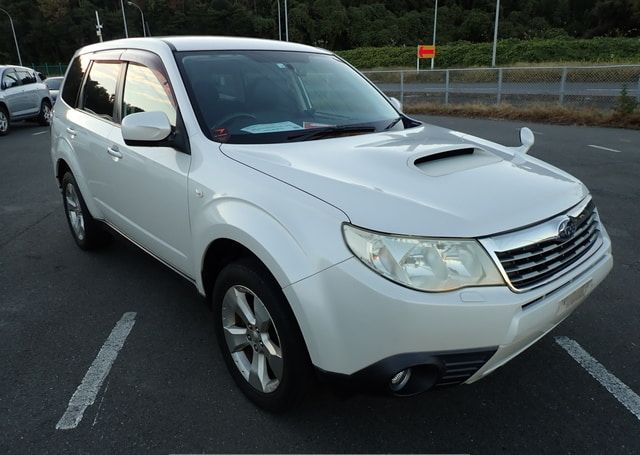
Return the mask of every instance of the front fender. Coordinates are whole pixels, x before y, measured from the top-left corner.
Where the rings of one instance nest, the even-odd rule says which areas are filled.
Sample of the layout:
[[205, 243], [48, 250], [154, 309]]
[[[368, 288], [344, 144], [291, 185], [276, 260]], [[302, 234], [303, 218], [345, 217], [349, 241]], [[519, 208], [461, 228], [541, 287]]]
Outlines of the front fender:
[[[200, 252], [196, 270], [202, 270], [208, 246], [217, 239], [230, 239], [242, 245], [258, 257], [271, 272], [279, 285], [283, 288], [303, 279], [346, 259], [351, 256], [345, 246], [340, 233], [340, 226], [343, 219], [337, 217], [336, 212], [332, 218], [328, 218], [316, 212], [308, 206], [304, 207], [307, 213], [301, 213], [290, 206], [298, 215], [300, 221], [284, 220], [269, 212], [256, 203], [230, 196], [214, 197], [196, 217], [192, 217], [192, 231], [194, 235], [195, 251]], [[197, 281], [198, 288], [203, 294], [205, 290], [201, 274], [198, 274]], [[336, 235], [330, 235], [327, 231], [335, 227]], [[312, 220], [320, 216], [324, 220]], [[329, 211], [338, 211], [329, 207]], [[323, 249], [321, 243], [327, 245]]]

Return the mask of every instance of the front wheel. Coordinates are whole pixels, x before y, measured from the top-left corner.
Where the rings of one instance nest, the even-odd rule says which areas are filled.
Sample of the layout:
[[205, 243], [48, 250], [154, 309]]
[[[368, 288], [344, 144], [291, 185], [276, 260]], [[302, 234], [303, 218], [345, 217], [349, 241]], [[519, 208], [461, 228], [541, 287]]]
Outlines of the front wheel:
[[0, 136], [4, 136], [5, 135], [9, 132], [10, 124], [9, 116], [7, 111], [4, 107], [0, 107]]
[[52, 108], [50, 102], [47, 100], [42, 100], [40, 112], [37, 120], [41, 126], [48, 126], [51, 124], [52, 116]]
[[236, 383], [248, 398], [262, 408], [275, 412], [281, 412], [291, 407], [299, 401], [312, 380], [311, 367], [305, 344], [294, 316], [281, 290], [264, 266], [254, 259], [241, 259], [226, 266], [220, 273], [214, 287], [213, 296], [216, 330], [219, 345], [228, 368]]

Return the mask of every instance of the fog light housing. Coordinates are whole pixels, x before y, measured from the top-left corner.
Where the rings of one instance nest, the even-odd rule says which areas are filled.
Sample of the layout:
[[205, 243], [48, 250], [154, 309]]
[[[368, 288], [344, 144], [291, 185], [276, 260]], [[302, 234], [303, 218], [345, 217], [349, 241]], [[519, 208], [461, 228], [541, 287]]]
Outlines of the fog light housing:
[[409, 380], [411, 376], [411, 369], [406, 369], [399, 372], [392, 377], [389, 384], [390, 389], [395, 392], [400, 391], [404, 387], [405, 387]]

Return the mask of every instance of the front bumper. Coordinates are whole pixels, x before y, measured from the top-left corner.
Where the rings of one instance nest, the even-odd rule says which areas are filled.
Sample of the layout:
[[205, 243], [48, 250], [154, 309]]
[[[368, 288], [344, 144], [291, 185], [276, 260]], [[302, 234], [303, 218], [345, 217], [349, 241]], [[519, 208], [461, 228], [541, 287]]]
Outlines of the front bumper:
[[[393, 374], [416, 363], [416, 358], [436, 357], [473, 352], [492, 352], [463, 382], [474, 382], [504, 364], [534, 343], [566, 318], [606, 276], [612, 268], [611, 242], [604, 231], [602, 245], [593, 255], [560, 279], [529, 292], [515, 293], [505, 286], [479, 287], [444, 293], [424, 293], [405, 288], [380, 277], [354, 257], [283, 289], [298, 320], [313, 363], [318, 369], [343, 382], [351, 378], [360, 383], [384, 381], [384, 386]], [[446, 362], [439, 362], [434, 383], [441, 382], [447, 373]]]

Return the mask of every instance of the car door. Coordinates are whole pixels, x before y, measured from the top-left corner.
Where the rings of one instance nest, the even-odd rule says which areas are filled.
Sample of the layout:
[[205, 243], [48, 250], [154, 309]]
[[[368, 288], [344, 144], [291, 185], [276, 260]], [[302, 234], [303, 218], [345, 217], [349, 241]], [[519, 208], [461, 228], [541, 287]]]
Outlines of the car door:
[[35, 75], [26, 69], [18, 68], [16, 71], [22, 83], [22, 95], [24, 103], [24, 114], [29, 115], [37, 114], [40, 110], [40, 100]]
[[[128, 146], [123, 139], [121, 131], [118, 127], [111, 137], [111, 148], [120, 155], [111, 160], [109, 173], [110, 177], [107, 200], [110, 207], [110, 222], [132, 240], [187, 276], [193, 277], [191, 254], [191, 238], [187, 194], [188, 174], [191, 158], [189, 154], [166, 145], [148, 146]], [[136, 112], [162, 111], [167, 115], [173, 127], [177, 124], [179, 114], [173, 93], [160, 59], [153, 54], [140, 51], [127, 51], [122, 55], [123, 60], [130, 59], [126, 71], [121, 92], [121, 118]]]
[[66, 133], [72, 144], [85, 181], [89, 191], [89, 195], [99, 208], [103, 215], [113, 210], [108, 203], [108, 187], [111, 183], [111, 173], [112, 158], [110, 151], [111, 144], [110, 138], [118, 127], [116, 123], [116, 97], [117, 89], [123, 64], [109, 56], [104, 56], [106, 60], [94, 59], [90, 64], [79, 95], [77, 109], [69, 110], [66, 117], [67, 123]]
[[6, 68], [2, 76], [2, 91], [3, 97], [8, 108], [10, 117], [14, 118], [23, 115], [26, 107], [24, 101], [20, 79], [16, 71], [12, 68]]

